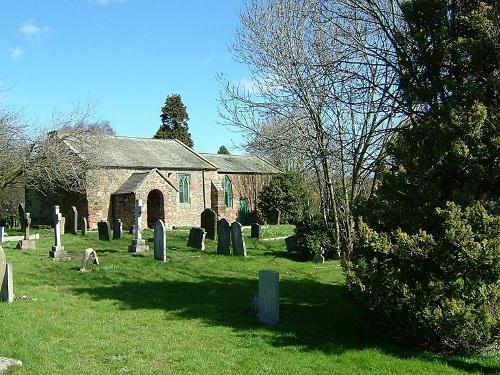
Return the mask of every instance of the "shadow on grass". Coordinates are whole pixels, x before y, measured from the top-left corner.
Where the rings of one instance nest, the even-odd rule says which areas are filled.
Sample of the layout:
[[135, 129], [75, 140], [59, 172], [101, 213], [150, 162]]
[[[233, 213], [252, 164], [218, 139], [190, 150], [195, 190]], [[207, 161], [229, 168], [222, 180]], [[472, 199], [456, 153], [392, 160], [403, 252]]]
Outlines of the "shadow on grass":
[[191, 282], [174, 280], [170, 281], [155, 281], [123, 282], [118, 285], [72, 289], [75, 294], [86, 294], [97, 300], [114, 300], [122, 302], [124, 309], [148, 309], [163, 310], [182, 318], [190, 319], [197, 318], [204, 320], [207, 324], [231, 327], [237, 331], [240, 337], [257, 337], [276, 347], [299, 346], [303, 351], [318, 350], [331, 354], [340, 354], [348, 350], [359, 350], [373, 348], [402, 359], [415, 358], [432, 362], [439, 361], [464, 371], [479, 371], [483, 373], [496, 373], [498, 369], [460, 360], [459, 357], [439, 357], [412, 349], [396, 345], [384, 336], [384, 332], [379, 328], [370, 327], [365, 314], [345, 298], [343, 285], [335, 284], [328, 285], [309, 280], [280, 280], [280, 323], [275, 326], [263, 326], [259, 324], [250, 309], [250, 302], [258, 288], [258, 281], [239, 278], [215, 278], [211, 277]]

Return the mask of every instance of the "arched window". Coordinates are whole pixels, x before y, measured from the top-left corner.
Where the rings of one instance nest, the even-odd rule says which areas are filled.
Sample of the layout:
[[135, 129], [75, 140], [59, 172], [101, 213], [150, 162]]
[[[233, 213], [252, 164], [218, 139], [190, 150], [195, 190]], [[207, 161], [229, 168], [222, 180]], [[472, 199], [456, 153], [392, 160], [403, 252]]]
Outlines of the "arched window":
[[224, 195], [225, 206], [228, 208], [232, 208], [233, 206], [233, 193], [231, 180], [226, 176], [225, 175], [223, 183]]
[[189, 188], [190, 180], [189, 175], [180, 175], [179, 178], [179, 202], [182, 203], [190, 203], [190, 199]]

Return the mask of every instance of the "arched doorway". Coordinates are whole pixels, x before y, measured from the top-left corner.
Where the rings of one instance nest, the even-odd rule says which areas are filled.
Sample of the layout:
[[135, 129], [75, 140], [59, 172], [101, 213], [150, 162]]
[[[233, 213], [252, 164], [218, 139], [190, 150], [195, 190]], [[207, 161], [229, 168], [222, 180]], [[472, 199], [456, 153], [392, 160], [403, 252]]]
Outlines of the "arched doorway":
[[147, 200], [147, 222], [148, 228], [154, 228], [154, 226], [159, 219], [164, 220], [164, 198], [162, 192], [156, 189], [151, 191], [148, 195]]

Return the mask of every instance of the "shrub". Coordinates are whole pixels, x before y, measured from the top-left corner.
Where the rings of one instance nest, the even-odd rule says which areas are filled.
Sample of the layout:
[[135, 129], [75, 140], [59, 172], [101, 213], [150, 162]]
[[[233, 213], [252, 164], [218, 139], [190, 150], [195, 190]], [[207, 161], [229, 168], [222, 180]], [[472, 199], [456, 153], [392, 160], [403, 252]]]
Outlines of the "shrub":
[[434, 235], [422, 231], [412, 236], [398, 229], [390, 235], [374, 231], [362, 221], [358, 221], [358, 236], [347, 274], [349, 288], [356, 297], [406, 337], [437, 349], [458, 352], [473, 352], [493, 341], [499, 334], [500, 320], [500, 215], [488, 212], [479, 202], [465, 209], [449, 202], [445, 209], [438, 209], [437, 214], [442, 223]]
[[335, 252], [336, 245], [332, 229], [326, 226], [325, 222], [321, 216], [314, 216], [310, 218], [305, 218], [296, 224], [295, 232], [297, 241], [296, 246], [296, 250], [299, 256], [299, 259], [304, 261], [311, 260], [317, 252], [319, 252], [322, 247], [324, 251], [324, 255], [326, 259], [332, 259], [337, 257], [336, 250]]

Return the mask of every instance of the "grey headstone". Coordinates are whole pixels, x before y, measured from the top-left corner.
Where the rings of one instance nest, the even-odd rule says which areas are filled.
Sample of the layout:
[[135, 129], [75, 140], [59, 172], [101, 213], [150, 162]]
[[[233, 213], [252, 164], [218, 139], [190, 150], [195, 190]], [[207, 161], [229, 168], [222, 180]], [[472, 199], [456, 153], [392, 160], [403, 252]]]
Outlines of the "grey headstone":
[[82, 217], [81, 232], [82, 235], [86, 235], [87, 231], [88, 223], [86, 217]]
[[14, 298], [13, 283], [13, 276], [12, 265], [8, 263], [6, 263], [5, 272], [2, 280], [2, 284], [0, 290], [0, 300], [9, 302], [9, 303], [13, 302]]
[[55, 240], [52, 249], [49, 253], [49, 257], [56, 259], [64, 259], [68, 258], [68, 255], [61, 243], [61, 234], [63, 226], [62, 225], [62, 220], [63, 218], [59, 210], [59, 206], [54, 206], [52, 214], [53, 220], [54, 236]]
[[98, 230], [99, 240], [106, 241], [110, 241], [111, 239], [111, 230], [109, 222], [104, 220], [99, 222], [98, 223]]
[[222, 218], [222, 219], [218, 221], [217, 230], [218, 234], [217, 252], [218, 254], [227, 255], [231, 255], [231, 249], [230, 244], [231, 234], [230, 225], [226, 219]]
[[260, 224], [256, 223], [253, 223], [251, 226], [251, 238], [255, 238], [259, 239], [260, 237]]
[[242, 256], [247, 256], [246, 247], [243, 235], [242, 229], [242, 225], [238, 222], [233, 222], [231, 225], [231, 235], [232, 249], [233, 255]]
[[25, 240], [29, 240], [30, 238], [30, 230], [31, 220], [30, 213], [26, 212], [25, 214], [24, 223], [24, 238]]
[[209, 208], [206, 208], [201, 214], [201, 227], [205, 229], [206, 233], [206, 238], [214, 240], [216, 239], [217, 231], [217, 217], [216, 212]]
[[144, 239], [142, 239], [141, 224], [142, 220], [143, 208], [142, 200], [137, 198], [134, 211], [135, 215], [134, 238], [128, 248], [129, 252], [136, 253], [143, 253], [149, 250], [149, 246], [146, 243]]
[[22, 239], [17, 243], [16, 248], [22, 250], [36, 250], [36, 244], [34, 240], [30, 240]]
[[75, 206], [71, 206], [70, 225], [70, 233], [77, 235], [76, 234], [78, 233], [78, 212]]
[[0, 374], [2, 374], [7, 371], [12, 367], [21, 367], [22, 365], [22, 361], [16, 359], [4, 357], [0, 357]]
[[166, 240], [166, 230], [163, 220], [158, 220], [154, 228], [154, 259], [159, 260], [165, 262], [167, 253]]
[[92, 271], [92, 267], [94, 263], [95, 264], [99, 265], [99, 260], [97, 255], [94, 249], [90, 248], [86, 248], [84, 253], [83, 256], [82, 266], [80, 270], [80, 272], [88, 272]]
[[19, 218], [19, 222], [21, 227], [21, 230], [24, 231], [25, 227], [25, 210], [23, 205], [21, 204], [19, 204], [18, 207]]
[[5, 253], [2, 247], [0, 245], [0, 280], [1, 282], [4, 278], [5, 273], [6, 269], [6, 258]]
[[263, 324], [277, 324], [279, 321], [279, 273], [272, 270], [261, 270], [259, 273], [259, 284], [258, 307], [259, 322]]
[[202, 250], [205, 250], [205, 242], [206, 232], [204, 228], [196, 227], [192, 227], [190, 231], [187, 246]]
[[285, 241], [286, 247], [288, 252], [294, 252], [296, 249], [296, 245], [297, 239], [296, 235], [293, 235], [286, 238], [285, 237]]
[[4, 242], [5, 232], [5, 228], [2, 226], [0, 226], [0, 243], [3, 243]]
[[324, 263], [325, 259], [323, 255], [324, 253], [324, 252], [323, 248], [320, 248], [320, 251], [316, 253], [314, 257], [313, 258], [313, 263]]
[[114, 223], [113, 234], [113, 239], [120, 239], [122, 238], [123, 230], [123, 225], [121, 219], [117, 219]]
[[278, 225], [280, 224], [280, 220], [281, 212], [279, 209], [275, 208], [271, 208], [269, 211], [268, 216], [269, 223], [273, 225]]

